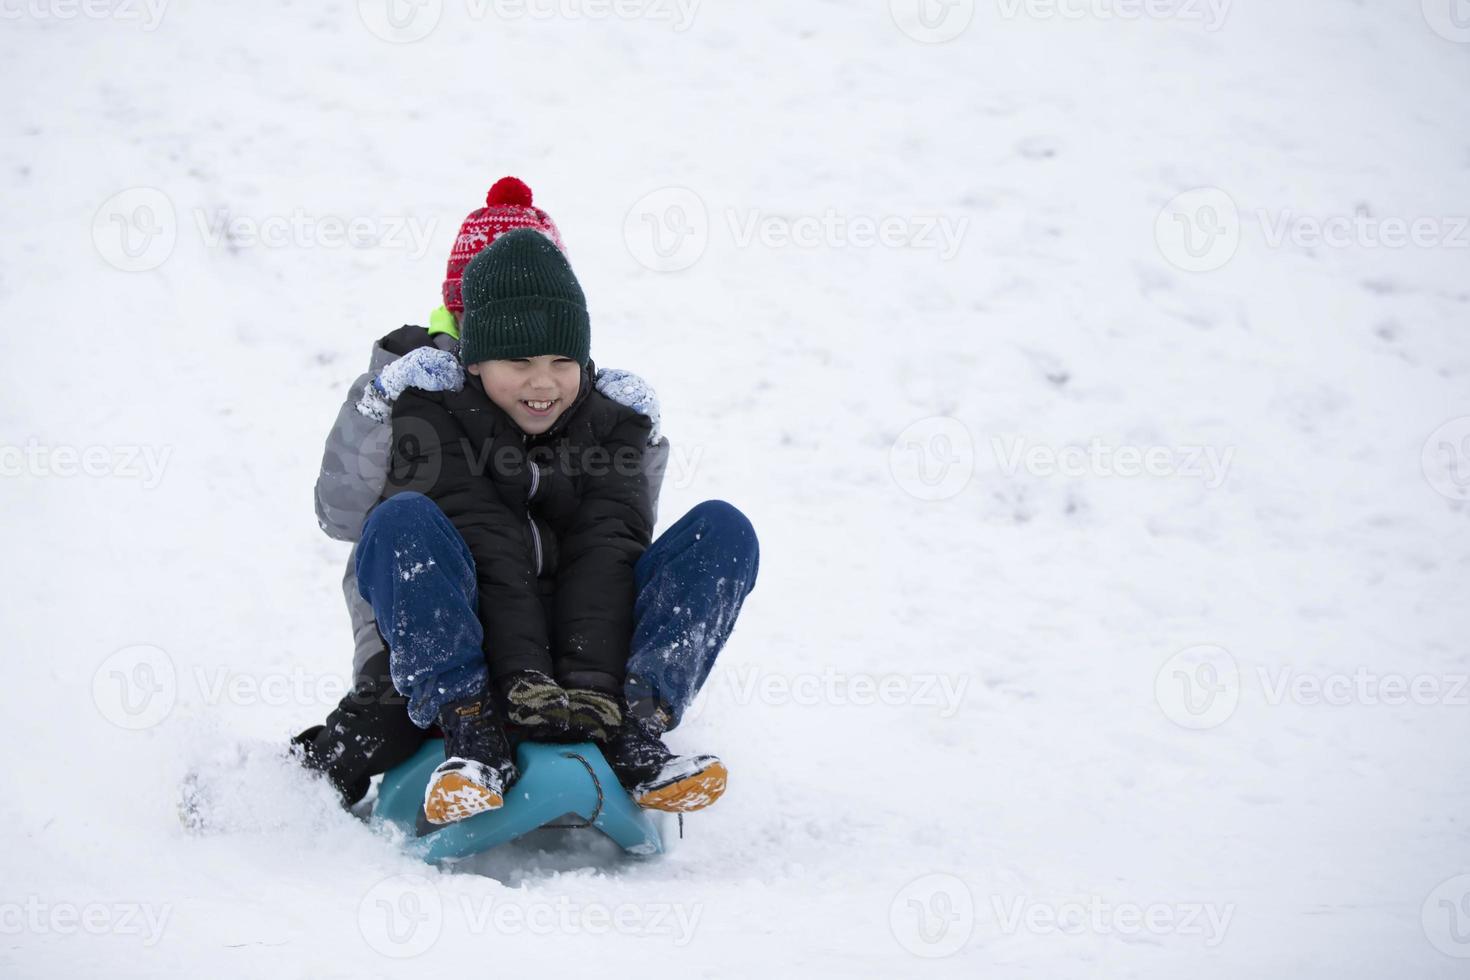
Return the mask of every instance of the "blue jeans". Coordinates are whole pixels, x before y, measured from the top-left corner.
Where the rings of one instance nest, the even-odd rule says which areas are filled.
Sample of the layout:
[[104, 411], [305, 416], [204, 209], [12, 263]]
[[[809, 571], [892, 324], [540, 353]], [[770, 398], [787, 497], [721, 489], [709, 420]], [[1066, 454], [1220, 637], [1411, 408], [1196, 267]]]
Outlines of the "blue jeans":
[[[473, 555], [453, 524], [427, 496], [407, 491], [382, 502], [367, 519], [357, 551], [356, 574], [361, 595], [371, 605], [388, 648], [390, 672], [395, 688], [409, 700], [409, 715], [422, 728], [434, 723], [441, 706], [480, 693], [488, 677], [477, 610], [477, 576]], [[635, 619], [625, 686], [626, 696], [637, 706], [662, 706], [675, 725], [705, 680], [734, 627], [745, 598], [754, 587], [759, 567], [759, 544], [749, 520], [731, 504], [715, 500], [699, 503], [655, 541], [635, 565]]]

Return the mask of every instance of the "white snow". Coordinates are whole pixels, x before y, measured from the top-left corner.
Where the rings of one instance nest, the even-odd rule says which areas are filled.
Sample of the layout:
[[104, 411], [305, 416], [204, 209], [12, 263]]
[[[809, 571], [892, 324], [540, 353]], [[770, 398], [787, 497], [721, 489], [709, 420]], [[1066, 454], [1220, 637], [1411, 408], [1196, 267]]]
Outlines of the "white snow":
[[[1470, 212], [1469, 47], [1437, 3], [1247, 0], [1129, 18], [1127, 2], [980, 3], [968, 28], [943, 45], [913, 40], [957, 22], [914, 19], [911, 1], [635, 3], [648, 17], [516, 16], [517, 6], [428, 2], [443, 18], [421, 41], [385, 42], [383, 3], [65, 4], [41, 0], [5, 7], [4, 235], [0, 235], [0, 507], [7, 535], [0, 612], [9, 647], [0, 806], [0, 975], [22, 977], [557, 975], [1322, 978], [1464, 976], [1470, 951], [1467, 576], [1470, 571], [1470, 249], [1456, 220]], [[339, 584], [346, 548], [318, 532], [310, 500], [322, 439], [376, 336], [429, 315], [459, 221], [505, 173], [525, 178], [562, 230], [591, 306], [597, 364], [634, 370], [657, 388], [673, 452], [660, 509], [666, 527], [700, 499], [726, 498], [750, 515], [763, 540], [761, 578], [719, 667], [673, 744], [726, 759], [730, 789], [666, 858], [634, 861], [601, 841], [549, 832], [444, 875], [407, 857], [267, 751], [321, 717], [345, 689], [353, 649]], [[221, 832], [191, 837], [175, 815], [182, 775], [199, 764], [228, 786]], [[1421, 244], [1383, 244], [1418, 220]]]

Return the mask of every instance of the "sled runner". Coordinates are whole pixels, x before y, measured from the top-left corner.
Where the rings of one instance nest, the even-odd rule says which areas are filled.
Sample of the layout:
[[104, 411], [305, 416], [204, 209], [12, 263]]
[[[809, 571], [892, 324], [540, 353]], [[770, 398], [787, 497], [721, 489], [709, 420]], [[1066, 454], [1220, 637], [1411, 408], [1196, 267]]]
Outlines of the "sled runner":
[[396, 825], [417, 842], [425, 861], [437, 862], [476, 854], [548, 825], [597, 828], [630, 853], [643, 856], [663, 853], [667, 847], [654, 815], [634, 804], [595, 745], [586, 742], [566, 745], [524, 742], [516, 748], [516, 762], [521, 776], [509, 790], [503, 807], [455, 823], [439, 826], [428, 822], [423, 811], [425, 790], [431, 773], [445, 758], [441, 739], [428, 739], [411, 759], [383, 774], [373, 818]]

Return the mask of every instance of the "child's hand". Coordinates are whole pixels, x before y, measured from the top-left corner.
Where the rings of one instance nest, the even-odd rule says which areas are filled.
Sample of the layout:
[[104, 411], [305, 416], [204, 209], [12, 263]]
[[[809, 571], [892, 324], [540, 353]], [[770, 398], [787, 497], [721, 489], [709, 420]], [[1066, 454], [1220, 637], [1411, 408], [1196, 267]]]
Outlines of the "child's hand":
[[379, 422], [386, 422], [391, 417], [392, 403], [406, 389], [412, 387], [427, 391], [457, 391], [463, 386], [464, 376], [463, 368], [458, 358], [450, 352], [433, 347], [420, 347], [387, 365], [367, 387], [357, 405], [358, 412]]
[[641, 377], [629, 371], [618, 369], [598, 370], [595, 380], [596, 389], [607, 397], [649, 418], [653, 424], [648, 440], [650, 447], [660, 441], [660, 405], [654, 389]]
[[546, 673], [532, 669], [523, 669], [510, 674], [496, 685], [507, 721], [523, 729], [528, 738], [538, 741], [549, 741], [566, 734], [569, 725], [570, 713], [568, 694]]
[[569, 736], [576, 740], [605, 744], [615, 736], [622, 724], [623, 718], [620, 698], [605, 692], [581, 688], [567, 689], [570, 703], [570, 715]]

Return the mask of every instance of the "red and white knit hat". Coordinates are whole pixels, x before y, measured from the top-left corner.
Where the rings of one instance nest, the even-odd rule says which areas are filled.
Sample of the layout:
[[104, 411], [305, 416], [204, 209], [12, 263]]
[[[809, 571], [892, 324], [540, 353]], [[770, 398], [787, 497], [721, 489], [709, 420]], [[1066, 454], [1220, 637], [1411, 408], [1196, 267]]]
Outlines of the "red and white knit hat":
[[451, 252], [442, 289], [445, 306], [454, 313], [462, 313], [461, 278], [464, 269], [476, 255], [501, 235], [514, 229], [531, 228], [545, 235], [564, 253], [565, 248], [556, 225], [545, 211], [533, 206], [532, 190], [518, 178], [507, 176], [496, 182], [487, 194], [485, 207], [474, 211], [463, 222]]

